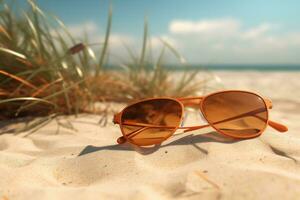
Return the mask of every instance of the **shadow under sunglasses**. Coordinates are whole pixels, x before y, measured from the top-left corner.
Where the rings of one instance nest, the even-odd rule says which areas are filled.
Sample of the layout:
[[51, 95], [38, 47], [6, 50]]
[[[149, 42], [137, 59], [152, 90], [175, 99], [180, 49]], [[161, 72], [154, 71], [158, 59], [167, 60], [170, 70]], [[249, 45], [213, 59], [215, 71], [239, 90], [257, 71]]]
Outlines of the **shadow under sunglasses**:
[[[235, 143], [240, 141], [242, 140], [226, 137], [214, 131], [211, 132], [203, 134], [196, 134], [198, 135], [191, 134], [180, 138], [163, 145], [160, 144], [147, 147], [141, 147], [127, 142], [121, 145], [120, 144], [103, 146], [102, 147], [98, 147], [90, 145], [86, 146], [79, 154], [78, 156], [82, 156], [91, 153], [103, 150], [124, 151], [135, 151], [143, 155], [146, 155], [151, 154], [155, 152], [159, 149], [161, 149], [168, 146], [185, 145], [191, 145], [198, 149], [201, 153], [208, 154], [207, 150], [204, 149], [198, 146], [198, 144], [208, 142], [229, 143]], [[177, 134], [176, 135], [176, 136], [181, 135], [181, 133]]]

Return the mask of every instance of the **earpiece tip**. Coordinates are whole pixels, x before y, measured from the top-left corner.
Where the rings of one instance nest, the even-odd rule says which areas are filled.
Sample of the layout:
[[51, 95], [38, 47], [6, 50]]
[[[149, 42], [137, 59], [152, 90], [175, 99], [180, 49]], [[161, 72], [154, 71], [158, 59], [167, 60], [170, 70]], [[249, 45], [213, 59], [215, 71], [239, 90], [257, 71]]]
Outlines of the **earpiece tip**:
[[280, 132], [287, 132], [288, 131], [288, 127], [282, 124], [272, 121], [269, 120], [268, 124], [273, 128]]

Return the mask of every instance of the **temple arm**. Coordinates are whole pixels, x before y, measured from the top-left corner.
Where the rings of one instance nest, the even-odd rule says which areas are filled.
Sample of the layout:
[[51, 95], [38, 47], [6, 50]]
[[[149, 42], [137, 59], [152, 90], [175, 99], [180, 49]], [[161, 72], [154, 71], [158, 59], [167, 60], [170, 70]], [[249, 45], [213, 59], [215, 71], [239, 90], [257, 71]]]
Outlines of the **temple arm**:
[[288, 130], [287, 126], [284, 125], [277, 122], [276, 122], [269, 120], [268, 123], [268, 125], [275, 129], [276, 130], [280, 132], [284, 132], [288, 131]]

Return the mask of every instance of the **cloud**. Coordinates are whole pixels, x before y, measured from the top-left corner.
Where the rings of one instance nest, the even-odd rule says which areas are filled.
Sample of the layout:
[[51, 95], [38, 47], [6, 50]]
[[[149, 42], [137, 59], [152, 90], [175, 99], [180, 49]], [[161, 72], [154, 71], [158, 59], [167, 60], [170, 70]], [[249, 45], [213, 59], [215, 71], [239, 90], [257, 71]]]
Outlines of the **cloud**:
[[[123, 64], [132, 61], [131, 53], [137, 58], [141, 55], [142, 41], [142, 35], [138, 38], [128, 34], [115, 33], [112, 31], [109, 37], [109, 42], [108, 51], [110, 55], [109, 62], [115, 64]], [[67, 26], [72, 35], [80, 42], [84, 37], [86, 33], [90, 43], [95, 43], [99, 44], [100, 49], [105, 39], [105, 31], [102, 31], [97, 24], [91, 21], [90, 21], [79, 24], [75, 24]], [[163, 43], [162, 40], [175, 47], [177, 47], [177, 42], [172, 38], [167, 35], [160, 35], [158, 36], [154, 36], [148, 39], [148, 44], [147, 53], [150, 55], [145, 58], [151, 60], [154, 62], [157, 60], [160, 54], [163, 47]], [[165, 53], [165, 59], [163, 59], [167, 61], [174, 60], [174, 56], [172, 57], [167, 53]]]
[[132, 44], [134, 42], [134, 38], [132, 36], [119, 34], [111, 34], [109, 38], [110, 45], [121, 46], [123, 46], [125, 44]]
[[232, 33], [236, 32], [240, 27], [240, 22], [237, 20], [230, 18], [226, 18], [224, 19], [203, 20], [202, 20], [197, 21], [177, 20], [171, 22], [169, 26], [169, 29], [172, 34], [194, 34], [196, 33], [205, 34]]
[[96, 23], [92, 21], [88, 21], [80, 24], [75, 24], [69, 25], [67, 26], [68, 30], [72, 35], [74, 37], [81, 37], [85, 35], [85, 34], [89, 35], [93, 35], [98, 32], [98, 27]]
[[[247, 64], [268, 63], [300, 63], [300, 57], [297, 52], [300, 52], [300, 32], [284, 32], [278, 24], [265, 22], [249, 27], [240, 20], [226, 17], [217, 19], [187, 20], [174, 20], [169, 23], [169, 28], [167, 32], [151, 37], [149, 41], [152, 51], [150, 58], [155, 61], [159, 55], [163, 46], [161, 39], [166, 41], [185, 57], [189, 63], [195, 64], [202, 63], [229, 63], [236, 64], [243, 63]], [[142, 36], [135, 36], [127, 34], [116, 33], [112, 31], [109, 41], [110, 63], [121, 63], [128, 62], [130, 57], [129, 53], [124, 44], [130, 49], [137, 58], [140, 55], [142, 46]], [[81, 24], [69, 25], [68, 27], [73, 36], [82, 41], [86, 32], [91, 43], [103, 43], [105, 31], [100, 29], [95, 22], [89, 21]], [[179, 63], [171, 53], [166, 53], [164, 61], [167, 63]]]
[[[99, 28], [99, 27], [95, 22], [91, 21], [87, 21], [79, 24], [70, 24], [66, 26], [68, 30], [75, 39], [83, 41], [82, 40], [87, 36], [90, 42], [95, 43], [100, 43], [104, 41], [105, 36], [105, 32]], [[130, 44], [133, 40], [132, 36], [114, 33], [111, 33], [110, 36], [109, 41], [110, 39], [110, 45], [117, 46], [119, 46], [126, 42]], [[54, 35], [56, 31], [63, 33], [64, 32], [61, 27], [60, 29], [56, 30], [52, 30], [52, 31]]]
[[[84, 42], [87, 37], [88, 43], [93, 44], [97, 44], [92, 46], [95, 51], [99, 51], [104, 43], [105, 37], [105, 30], [102, 30], [95, 22], [91, 21], [88, 21], [77, 24], [69, 24], [66, 26], [68, 30], [77, 43]], [[125, 45], [131, 47], [129, 46], [134, 46], [135, 42], [135, 38], [130, 35], [127, 35], [115, 33], [111, 33], [109, 37], [109, 41], [108, 50], [110, 54], [110, 60], [114, 63], [118, 63], [126, 61], [126, 56], [128, 59], [128, 52], [125, 47]], [[64, 37], [67, 43], [71, 46], [71, 42], [69, 39], [68, 35], [65, 34], [63, 28], [60, 28], [51, 30], [53, 36], [56, 36], [58, 31]]]
[[252, 27], [248, 27], [239, 20], [232, 18], [222, 18], [218, 19], [206, 19], [193, 21], [181, 20], [170, 21], [168, 37], [177, 42], [178, 49], [188, 58], [189, 63], [245, 63], [249, 64], [266, 63], [300, 63], [300, 59], [296, 52], [300, 52], [300, 33], [295, 32], [293, 33], [285, 32], [279, 29], [281, 27], [276, 24], [268, 23], [262, 23]]
[[258, 37], [262, 36], [272, 29], [273, 25], [267, 23], [263, 23], [258, 26], [246, 31], [247, 32], [243, 33], [242, 37], [246, 39], [251, 39], [255, 38], [254, 39]]

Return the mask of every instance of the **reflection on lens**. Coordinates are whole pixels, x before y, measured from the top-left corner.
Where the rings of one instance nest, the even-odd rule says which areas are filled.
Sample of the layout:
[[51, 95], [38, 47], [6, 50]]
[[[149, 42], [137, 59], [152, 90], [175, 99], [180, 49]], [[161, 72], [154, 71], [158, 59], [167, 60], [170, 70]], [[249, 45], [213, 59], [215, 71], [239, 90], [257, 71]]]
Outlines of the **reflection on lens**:
[[213, 125], [216, 129], [230, 136], [243, 138], [244, 137], [250, 137], [258, 135], [260, 132], [266, 128], [268, 115], [266, 106], [263, 99], [257, 95], [248, 92], [232, 91], [228, 92], [216, 93], [204, 99], [203, 105], [203, 111], [205, 116], [209, 123]]
[[182, 113], [182, 108], [180, 103], [174, 100], [170, 99], [153, 99], [137, 103], [126, 108], [123, 112], [121, 119], [121, 128], [127, 139], [134, 143], [138, 145], [150, 145], [160, 143], [174, 133], [177, 128], [180, 124]]

